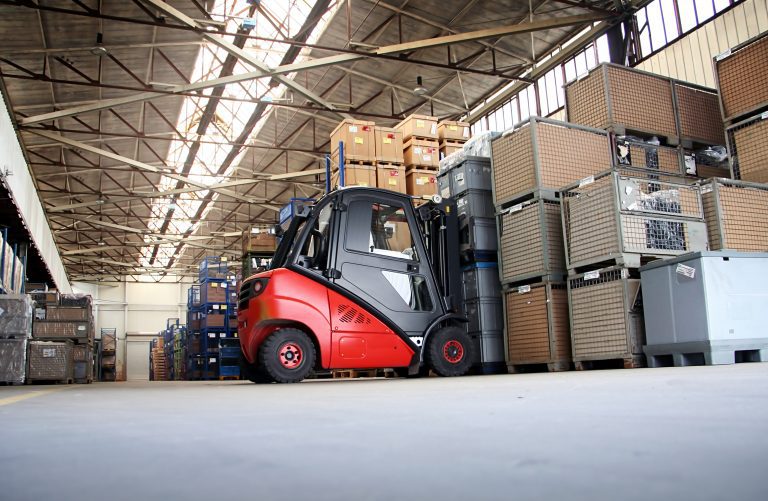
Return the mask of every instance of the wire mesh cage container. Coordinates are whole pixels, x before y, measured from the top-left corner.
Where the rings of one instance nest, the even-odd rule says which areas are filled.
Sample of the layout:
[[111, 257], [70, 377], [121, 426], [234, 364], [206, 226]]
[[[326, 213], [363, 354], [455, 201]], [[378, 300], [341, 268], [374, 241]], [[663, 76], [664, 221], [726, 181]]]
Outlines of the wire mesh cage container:
[[26, 337], [11, 339], [6, 339], [0, 338], [0, 383], [22, 384], [25, 382], [26, 374], [26, 365], [27, 341]]
[[630, 267], [638, 267], [644, 259], [663, 257], [701, 250], [707, 250], [707, 230], [705, 225], [699, 186], [662, 181], [650, 173], [644, 177], [629, 177], [619, 172], [611, 171], [584, 180], [578, 184], [565, 188], [561, 195], [563, 232], [565, 239], [567, 268], [571, 270], [610, 261]]
[[568, 123], [535, 117], [531, 118], [519, 124], [492, 143], [492, 165], [494, 185], [494, 203], [498, 207], [513, 203], [523, 196], [535, 190], [555, 192], [561, 187], [602, 170], [611, 163], [611, 150], [607, 132]]
[[575, 275], [568, 279], [568, 294], [570, 310], [570, 324], [573, 360], [577, 363], [577, 370], [584, 361], [602, 361], [622, 359], [625, 367], [637, 367], [643, 365], [643, 346], [645, 342], [642, 301], [639, 273], [617, 265], [607, 268]]
[[679, 147], [664, 146], [655, 141], [647, 141], [635, 136], [615, 136], [614, 166], [625, 167], [645, 169], [651, 169], [671, 174], [685, 174], [684, 163]]
[[768, 72], [768, 33], [764, 33], [715, 57], [715, 74], [721, 101], [722, 116], [726, 121], [731, 122], [754, 113], [768, 106], [768, 88], [765, 84], [765, 76]]
[[565, 260], [559, 200], [536, 198], [510, 207], [498, 216], [500, 275], [503, 283], [512, 284], [536, 277], [545, 277], [563, 279], [566, 273], [566, 264]]
[[672, 80], [679, 135], [682, 142], [715, 145], [722, 145], [725, 139], [723, 122], [721, 118], [717, 91], [681, 81]]
[[549, 364], [551, 370], [567, 370], [571, 361], [571, 342], [569, 330], [569, 317], [567, 287], [566, 282], [541, 282], [533, 284], [515, 287], [505, 292], [505, 322], [507, 334], [507, 360], [509, 367], [538, 364]]
[[748, 252], [768, 252], [768, 185], [756, 184], [724, 179], [712, 179], [703, 183], [701, 189], [704, 212], [707, 224], [710, 250], [734, 250]]
[[757, 183], [768, 183], [768, 124], [768, 111], [759, 115], [749, 118], [727, 128], [728, 150], [731, 163], [731, 178]]
[[67, 382], [71, 383], [73, 379], [73, 366], [72, 349], [73, 343], [69, 340], [65, 341], [29, 341], [29, 350], [27, 376], [30, 381], [52, 381]]
[[9, 337], [30, 337], [32, 333], [32, 329], [34, 313], [34, 303], [29, 295], [19, 294], [1, 294], [0, 299], [0, 338]]
[[587, 75], [571, 82], [566, 85], [566, 103], [568, 121], [610, 131], [623, 135], [629, 132], [646, 135], [661, 135], [670, 142], [676, 142], [678, 135], [672, 87], [670, 79], [657, 75], [608, 63], [604, 63], [591, 70]]

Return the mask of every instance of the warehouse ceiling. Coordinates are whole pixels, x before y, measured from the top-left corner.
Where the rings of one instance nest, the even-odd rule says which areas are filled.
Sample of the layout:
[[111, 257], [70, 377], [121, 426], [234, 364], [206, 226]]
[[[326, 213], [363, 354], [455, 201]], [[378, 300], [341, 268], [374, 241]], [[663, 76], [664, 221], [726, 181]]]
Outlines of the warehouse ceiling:
[[[317, 197], [324, 188], [324, 157], [329, 151], [329, 133], [344, 116], [394, 125], [410, 113], [432, 114], [445, 119], [464, 115], [488, 95], [522, 75], [561, 44], [600, 20], [615, 20], [617, 0], [471, 0], [457, 1], [423, 0], [293, 0], [271, 1], [239, 0], [49, 0], [27, 1], [0, 0], [0, 32], [6, 35], [0, 53], [2, 80], [37, 187], [70, 279], [113, 281], [125, 276], [191, 275], [205, 255], [228, 255], [236, 261], [241, 245], [241, 232], [254, 223], [275, 223], [278, 210], [290, 197]], [[412, 92], [417, 76], [422, 76], [429, 93], [419, 97]]]

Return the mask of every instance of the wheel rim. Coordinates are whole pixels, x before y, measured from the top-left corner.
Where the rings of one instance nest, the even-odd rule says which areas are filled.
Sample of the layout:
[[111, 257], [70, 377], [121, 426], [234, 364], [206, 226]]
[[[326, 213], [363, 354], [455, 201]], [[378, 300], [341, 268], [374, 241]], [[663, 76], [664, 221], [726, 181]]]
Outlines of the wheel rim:
[[294, 369], [301, 365], [303, 361], [303, 349], [295, 343], [289, 342], [282, 345], [279, 350], [279, 359], [282, 366], [288, 369]]
[[449, 362], [454, 364], [459, 362], [463, 359], [464, 355], [464, 349], [462, 344], [456, 340], [451, 340], [446, 342], [443, 348], [443, 354], [445, 359]]

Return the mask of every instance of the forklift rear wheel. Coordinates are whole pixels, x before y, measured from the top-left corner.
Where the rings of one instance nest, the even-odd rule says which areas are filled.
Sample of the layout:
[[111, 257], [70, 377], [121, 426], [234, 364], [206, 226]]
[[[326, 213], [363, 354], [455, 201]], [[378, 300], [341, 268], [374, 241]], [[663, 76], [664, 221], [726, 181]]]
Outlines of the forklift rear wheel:
[[426, 356], [427, 365], [440, 376], [447, 377], [465, 375], [470, 369], [472, 365], [472, 347], [471, 340], [467, 333], [455, 326], [448, 326], [440, 329], [429, 337]]
[[240, 357], [240, 373], [243, 378], [257, 384], [267, 384], [275, 381], [267, 374], [259, 368], [249, 363], [241, 352]]
[[299, 382], [308, 376], [314, 366], [315, 360], [315, 346], [305, 332], [298, 329], [292, 328], [283, 328], [275, 331], [264, 342], [259, 353], [259, 365], [272, 380], [281, 383], [294, 383]]

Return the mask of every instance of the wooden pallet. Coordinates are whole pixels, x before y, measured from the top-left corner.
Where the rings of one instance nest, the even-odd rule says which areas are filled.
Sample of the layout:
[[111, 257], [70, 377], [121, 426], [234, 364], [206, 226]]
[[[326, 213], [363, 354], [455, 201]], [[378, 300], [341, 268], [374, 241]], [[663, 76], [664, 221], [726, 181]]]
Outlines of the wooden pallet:
[[597, 359], [587, 360], [578, 360], [574, 361], [574, 366], [577, 371], [610, 369], [627, 369], [642, 368], [646, 367], [644, 355], [634, 355], [623, 358]]
[[568, 361], [549, 361], [551, 362], [531, 363], [508, 363], [507, 368], [510, 374], [534, 373], [547, 372], [562, 372], [571, 370], [571, 363]]
[[240, 376], [219, 376], [219, 378], [217, 378], [221, 381], [234, 380], [240, 380]]
[[350, 369], [344, 370], [332, 370], [334, 380], [343, 378], [345, 379], [352, 378], [370, 378], [377, 377], [378, 369], [364, 369], [360, 370]]
[[379, 161], [375, 164], [377, 168], [390, 169], [398, 169], [404, 167], [404, 163], [392, 162], [383, 162]]

